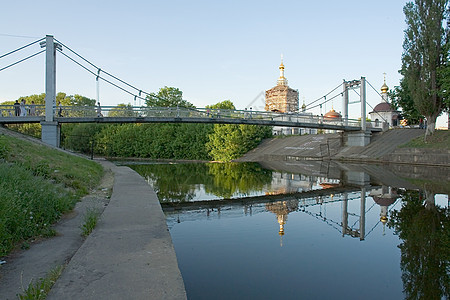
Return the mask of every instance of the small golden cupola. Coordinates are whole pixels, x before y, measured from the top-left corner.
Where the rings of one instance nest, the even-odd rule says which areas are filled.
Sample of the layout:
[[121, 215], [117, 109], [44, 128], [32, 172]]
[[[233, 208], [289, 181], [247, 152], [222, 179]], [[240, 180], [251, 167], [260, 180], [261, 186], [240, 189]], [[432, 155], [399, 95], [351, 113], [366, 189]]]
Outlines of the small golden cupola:
[[280, 76], [278, 80], [277, 81], [277, 85], [282, 85], [287, 86], [288, 84], [288, 82], [284, 75], [284, 70], [285, 68], [283, 62], [283, 55], [281, 55], [281, 63], [279, 67], [280, 72]]
[[384, 77], [384, 82], [382, 86], [381, 87], [381, 93], [383, 94], [387, 94], [387, 93], [389, 89], [389, 88], [386, 83], [386, 73], [383, 73]]

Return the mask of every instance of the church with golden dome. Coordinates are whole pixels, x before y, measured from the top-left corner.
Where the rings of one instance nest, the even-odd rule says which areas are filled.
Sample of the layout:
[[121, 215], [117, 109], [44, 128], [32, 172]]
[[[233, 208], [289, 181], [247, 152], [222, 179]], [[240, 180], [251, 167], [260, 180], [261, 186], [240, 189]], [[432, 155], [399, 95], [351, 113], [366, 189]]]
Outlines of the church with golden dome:
[[283, 58], [281, 58], [281, 63], [279, 67], [280, 75], [277, 81], [277, 85], [270, 89], [265, 92], [265, 110], [268, 111], [285, 113], [290, 112], [297, 112], [299, 108], [299, 94], [298, 90], [293, 89], [288, 86], [288, 81], [284, 75], [284, 71], [285, 67], [283, 63]]
[[397, 126], [399, 121], [400, 112], [394, 109], [389, 102], [388, 98], [388, 94], [389, 88], [386, 83], [386, 78], [384, 75], [384, 82], [381, 88], [381, 102], [374, 107], [373, 111], [369, 113], [369, 117], [374, 124], [375, 127], [379, 127], [380, 123], [386, 123], [390, 127]]

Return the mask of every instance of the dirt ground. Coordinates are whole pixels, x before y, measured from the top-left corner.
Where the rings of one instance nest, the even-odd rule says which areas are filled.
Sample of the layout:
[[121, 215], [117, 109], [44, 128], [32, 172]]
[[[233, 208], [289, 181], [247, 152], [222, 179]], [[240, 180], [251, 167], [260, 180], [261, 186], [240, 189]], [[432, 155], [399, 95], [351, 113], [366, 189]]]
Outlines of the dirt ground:
[[95, 208], [102, 212], [109, 202], [114, 182], [114, 176], [111, 170], [101, 160], [97, 161], [104, 166], [105, 173], [99, 186], [88, 195], [84, 197], [76, 205], [73, 211], [63, 216], [59, 222], [53, 226], [57, 233], [55, 237], [44, 239], [38, 239], [31, 242], [28, 250], [17, 249], [7, 257], [0, 259], [7, 262], [0, 266], [0, 299], [5, 300], [14, 299], [18, 299], [17, 295], [27, 288], [30, 282], [45, 277], [48, 272], [58, 266], [66, 265], [83, 243], [84, 239], [81, 235], [81, 229], [80, 227], [84, 220], [84, 215], [87, 209]]

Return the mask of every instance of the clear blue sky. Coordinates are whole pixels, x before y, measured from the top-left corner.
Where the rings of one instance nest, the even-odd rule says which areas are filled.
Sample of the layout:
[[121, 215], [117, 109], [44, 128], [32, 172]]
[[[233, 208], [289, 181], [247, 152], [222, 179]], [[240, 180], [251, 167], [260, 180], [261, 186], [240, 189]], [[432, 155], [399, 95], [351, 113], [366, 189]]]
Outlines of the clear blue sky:
[[[403, 6], [407, 2], [402, 0], [356, 1], [223, 1], [54, 1], [8, 1], [2, 4], [2, 16], [0, 20], [0, 55], [33, 41], [37, 38], [50, 34], [101, 68], [146, 91], [155, 92], [165, 86], [173, 86], [183, 91], [184, 98], [199, 107], [229, 99], [241, 110], [249, 104], [262, 92], [274, 86], [279, 75], [280, 54], [284, 54], [285, 74], [291, 87], [300, 91], [300, 106], [303, 100], [308, 103], [322, 96], [342, 82], [364, 76], [379, 90], [383, 82], [383, 73], [387, 72], [387, 84], [391, 88], [399, 84], [404, 24]], [[0, 101], [14, 100], [21, 96], [44, 93], [44, 54], [0, 72]], [[94, 77], [59, 54], [57, 60], [57, 90], [72, 94], [79, 94], [92, 98], [96, 98], [96, 86]], [[134, 103], [134, 98], [102, 82], [100, 86], [100, 100], [103, 105], [115, 105], [119, 103]], [[0, 61], [0, 67], [40, 50], [38, 45]], [[373, 106], [380, 102], [379, 96], [368, 86], [367, 100]], [[350, 117], [358, 117], [359, 103], [350, 106]], [[341, 97], [337, 97], [333, 104], [335, 109], [341, 111]], [[263, 98], [259, 97], [252, 107], [261, 107]], [[328, 103], [326, 111], [332, 107]]]

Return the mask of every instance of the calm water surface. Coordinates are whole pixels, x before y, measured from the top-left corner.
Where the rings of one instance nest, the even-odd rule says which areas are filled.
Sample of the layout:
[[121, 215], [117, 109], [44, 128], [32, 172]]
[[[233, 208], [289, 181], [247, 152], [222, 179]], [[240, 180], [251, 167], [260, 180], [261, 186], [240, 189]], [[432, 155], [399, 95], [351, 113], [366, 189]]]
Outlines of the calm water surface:
[[163, 206], [189, 299], [380, 299], [444, 299], [449, 296], [448, 252], [449, 248], [449, 215], [447, 191], [438, 185], [429, 190], [424, 190], [393, 172], [377, 166], [367, 167], [347, 166], [318, 162], [267, 162], [260, 163], [196, 164], [152, 164], [132, 166], [153, 186]]

